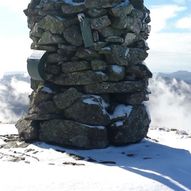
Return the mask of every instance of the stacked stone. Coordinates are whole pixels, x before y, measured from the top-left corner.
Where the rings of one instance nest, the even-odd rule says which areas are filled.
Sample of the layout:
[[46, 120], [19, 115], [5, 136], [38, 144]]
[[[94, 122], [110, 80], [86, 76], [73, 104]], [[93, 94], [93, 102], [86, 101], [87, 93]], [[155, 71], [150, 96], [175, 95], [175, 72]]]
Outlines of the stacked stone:
[[[137, 142], [143, 139], [146, 135], [149, 127], [150, 121], [144, 102], [148, 100], [148, 79], [152, 77], [152, 74], [143, 62], [148, 55], [147, 50], [149, 49], [146, 42], [151, 28], [148, 24], [150, 21], [149, 11], [144, 5], [143, 0], [32, 0], [25, 12], [28, 18], [28, 26], [30, 29], [30, 37], [33, 41], [31, 48], [37, 50], [46, 50], [46, 55], [44, 60], [43, 77], [44, 81], [39, 82], [32, 79], [31, 84], [34, 91], [30, 97], [30, 107], [27, 116], [16, 124], [21, 138], [27, 141], [35, 140], [39, 140], [65, 146], [89, 149], [94, 148], [103, 148], [109, 145], [124, 145]], [[87, 27], [87, 33], [82, 30], [83, 20], [85, 19]]]

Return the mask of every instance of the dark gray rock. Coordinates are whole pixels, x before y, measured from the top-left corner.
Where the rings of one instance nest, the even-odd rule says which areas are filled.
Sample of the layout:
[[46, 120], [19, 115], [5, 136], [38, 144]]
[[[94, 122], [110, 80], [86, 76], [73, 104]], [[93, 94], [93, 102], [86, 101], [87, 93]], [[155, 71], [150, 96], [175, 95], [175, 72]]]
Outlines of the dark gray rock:
[[116, 145], [124, 145], [141, 141], [146, 135], [147, 134], [150, 122], [149, 114], [148, 114], [146, 109], [144, 105], [140, 105], [135, 107], [134, 107], [131, 112], [126, 115], [128, 116], [123, 118], [125, 119], [118, 121], [114, 122], [108, 129], [109, 133], [109, 137], [111, 144]]
[[53, 99], [55, 104], [56, 104], [57, 108], [61, 109], [62, 110], [63, 110], [69, 107], [70, 106], [81, 97], [82, 97], [83, 94], [78, 91], [77, 89], [73, 88], [69, 88], [69, 89], [62, 93], [58, 94], [55, 95]]
[[63, 38], [62, 37], [58, 35], [54, 35], [47, 31], [48, 32], [44, 32], [41, 37], [39, 41], [38, 40], [38, 45], [45, 45], [54, 44], [52, 45], [57, 44], [63, 43], [65, 42]]
[[143, 9], [144, 7], [144, 3], [143, 5], [144, 1], [142, 0], [130, 0], [130, 3], [137, 9]]
[[108, 125], [110, 121], [109, 116], [106, 110], [107, 106], [107, 105], [104, 100], [100, 96], [88, 95], [84, 95], [83, 97], [79, 99], [72, 105], [64, 111], [64, 115], [69, 119], [75, 120], [75, 121], [86, 124], [91, 125]]
[[100, 9], [92, 8], [94, 9], [90, 9], [89, 8], [88, 13], [89, 16], [94, 18], [103, 16], [107, 14], [107, 10], [105, 9]]
[[92, 60], [91, 63], [92, 70], [99, 71], [105, 71], [107, 67], [107, 63], [102, 60]]
[[90, 70], [91, 66], [90, 68], [90, 63], [89, 63], [86, 61], [76, 61], [71, 62], [64, 62], [60, 63], [62, 68], [62, 72], [64, 73], [68, 73], [81, 71]]
[[21, 140], [28, 141], [34, 141], [38, 140], [38, 137], [39, 123], [36, 121], [24, 119], [20, 119], [15, 125], [18, 131], [19, 135], [19, 138], [20, 136]]
[[104, 37], [106, 38], [112, 36], [120, 36], [122, 34], [122, 30], [117, 29], [113, 28], [110, 26], [106, 27], [101, 29], [99, 29], [99, 33]]
[[115, 19], [112, 24], [112, 27], [119, 29], [126, 29], [129, 31], [127, 32], [132, 32], [138, 34], [141, 32], [142, 27], [142, 23], [140, 19], [135, 17], [123, 15], [122, 16]]
[[81, 46], [83, 42], [82, 37], [82, 35], [80, 29], [78, 25], [73, 25], [69, 27], [65, 30], [64, 30], [63, 34], [66, 41], [72, 45], [77, 46]]
[[72, 14], [76, 14], [81, 12], [85, 12], [84, 11], [86, 8], [84, 4], [85, 3], [78, 3], [74, 1], [63, 1], [66, 3], [63, 3], [61, 9], [62, 7], [62, 10], [63, 14], [67, 14], [65, 15]]
[[127, 67], [127, 76], [130, 76], [132, 75], [136, 78], [134, 79], [138, 79], [140, 80], [145, 79], [152, 78], [152, 74], [151, 72], [146, 65], [142, 64], [139, 64], [135, 65], [131, 65]]
[[105, 16], [100, 17], [92, 19], [91, 20], [91, 26], [92, 28], [97, 30], [102, 29], [110, 25], [111, 23], [111, 22], [108, 16], [105, 15]]
[[85, 86], [85, 91], [86, 93], [95, 94], [115, 93], [133, 93], [142, 91], [146, 89], [147, 85], [144, 81], [125, 81], [121, 82], [110, 82], [96, 83], [89, 85]]
[[132, 5], [132, 4], [129, 3], [129, 0], [124, 0], [126, 1], [121, 1], [123, 2], [119, 4], [111, 9], [111, 11], [113, 15], [113, 16], [118, 17], [124, 16], [125, 15], [129, 15], [132, 11], [134, 8]]
[[79, 48], [76, 53], [75, 56], [77, 59], [81, 59], [91, 61], [93, 59], [99, 59], [100, 57], [100, 56], [95, 50], [91, 49], [89, 49]]
[[119, 45], [112, 45], [112, 53], [111, 57], [115, 63], [119, 65], [126, 66], [129, 64], [129, 60], [130, 54], [129, 55], [130, 50], [129, 48]]
[[40, 140], [43, 141], [56, 144], [63, 146], [67, 146], [72, 147], [83, 149], [87, 149], [104, 148], [108, 146], [108, 142], [107, 131], [105, 127], [103, 126], [90, 126], [76, 122], [67, 120], [63, 120], [55, 119], [56, 120], [52, 120], [41, 123], [41, 127], [39, 133]]

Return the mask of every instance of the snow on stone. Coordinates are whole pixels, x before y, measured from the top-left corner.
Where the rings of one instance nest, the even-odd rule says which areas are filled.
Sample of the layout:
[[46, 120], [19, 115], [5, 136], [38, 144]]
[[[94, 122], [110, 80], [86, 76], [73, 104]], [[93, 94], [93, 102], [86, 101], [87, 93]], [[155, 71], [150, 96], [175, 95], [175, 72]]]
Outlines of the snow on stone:
[[103, 114], [107, 114], [106, 108], [109, 106], [100, 96], [92, 95], [88, 95], [90, 96], [84, 96], [83, 103], [85, 103], [91, 105], [98, 105], [102, 108]]
[[127, 118], [130, 114], [132, 110], [132, 106], [128, 106], [123, 104], [121, 104], [117, 106], [114, 111], [112, 115], [110, 115], [111, 119], [118, 118], [119, 117], [123, 117], [127, 116]]
[[41, 91], [48, 93], [50, 93], [50, 94], [54, 92], [49, 88], [50, 87], [44, 86]]
[[118, 127], [123, 126], [124, 122], [122, 121], [118, 121], [114, 123], [116, 127]]
[[106, 129], [105, 128], [104, 126], [95, 126], [87, 125], [83, 124], [87, 127], [90, 128], [94, 128], [102, 130]]
[[117, 65], [112, 65], [112, 69], [114, 72], [119, 74], [123, 72], [123, 68]]

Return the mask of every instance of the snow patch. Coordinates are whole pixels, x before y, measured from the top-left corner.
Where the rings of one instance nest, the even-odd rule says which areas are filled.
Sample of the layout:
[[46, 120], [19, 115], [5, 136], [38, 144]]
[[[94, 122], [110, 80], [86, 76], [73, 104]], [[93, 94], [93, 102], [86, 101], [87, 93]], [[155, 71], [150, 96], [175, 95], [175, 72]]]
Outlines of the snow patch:
[[112, 65], [112, 69], [115, 73], [120, 74], [123, 72], [123, 68], [120, 66], [116, 65]]
[[131, 112], [133, 107], [131, 106], [129, 106], [121, 104], [117, 106], [114, 111], [112, 115], [110, 115], [111, 120], [112, 119], [120, 117], [124, 117], [127, 116], [128, 118]]
[[89, 128], [93, 128], [103, 130], [106, 128], [103, 126], [97, 126], [85, 125], [85, 126]]

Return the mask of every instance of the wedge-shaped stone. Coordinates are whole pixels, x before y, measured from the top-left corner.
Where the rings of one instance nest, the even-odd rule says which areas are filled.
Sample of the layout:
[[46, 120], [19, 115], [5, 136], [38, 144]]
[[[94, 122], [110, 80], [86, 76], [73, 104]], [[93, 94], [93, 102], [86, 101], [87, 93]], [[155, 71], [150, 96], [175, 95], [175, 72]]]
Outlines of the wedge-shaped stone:
[[66, 109], [67, 108], [72, 105], [75, 101], [81, 97], [82, 97], [82, 93], [80, 93], [77, 89], [73, 88], [69, 88], [69, 89], [62, 93], [58, 94], [55, 95], [53, 99], [55, 104], [56, 104], [57, 108], [61, 109], [62, 110]]
[[103, 126], [91, 126], [68, 120], [67, 120], [56, 119], [52, 120], [41, 123], [41, 127], [39, 133], [39, 137], [41, 141], [45, 141], [45, 142], [57, 144], [63, 146], [74, 147], [76, 148], [87, 149], [104, 148], [108, 146], [108, 142], [107, 131], [105, 127]]
[[64, 115], [66, 118], [74, 120], [78, 122], [84, 123], [90, 125], [107, 125], [110, 123], [110, 119], [108, 114], [106, 110], [107, 105], [103, 99], [101, 98], [103, 97], [92, 95], [85, 95], [79, 99], [72, 105], [64, 111]]
[[147, 86], [146, 82], [142, 81], [124, 81], [122, 82], [110, 82], [96, 83], [89, 85], [85, 86], [85, 92], [88, 93], [95, 94], [116, 93], [130, 93], [139, 92], [145, 90]]

